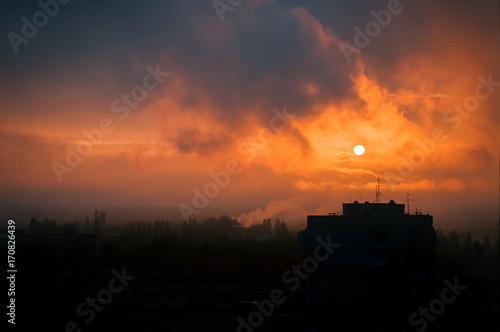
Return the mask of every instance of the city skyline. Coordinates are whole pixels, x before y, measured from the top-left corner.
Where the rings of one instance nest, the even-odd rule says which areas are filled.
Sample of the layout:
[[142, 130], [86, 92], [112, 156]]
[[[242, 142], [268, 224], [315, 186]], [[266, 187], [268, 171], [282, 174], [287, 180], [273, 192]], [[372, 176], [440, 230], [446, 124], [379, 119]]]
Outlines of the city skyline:
[[[382, 200], [403, 202], [407, 193], [414, 194], [415, 206], [435, 216], [437, 227], [450, 228], [477, 224], [478, 228], [495, 230], [498, 218], [498, 105], [500, 98], [499, 43], [497, 1], [453, 2], [358, 1], [354, 4], [290, 1], [254, 1], [226, 7], [215, 1], [116, 3], [62, 1], [48, 7], [37, 4], [7, 4], [1, 22], [6, 37], [0, 46], [4, 78], [0, 95], [0, 114], [2, 210], [36, 207], [67, 208], [151, 207], [177, 211], [176, 218], [217, 216], [229, 212], [249, 225], [265, 218], [283, 217], [296, 226], [308, 214], [333, 212], [348, 200], [373, 201], [377, 176], [383, 176]], [[363, 144], [365, 153], [355, 156], [353, 148]], [[194, 203], [199, 192], [206, 197]]]

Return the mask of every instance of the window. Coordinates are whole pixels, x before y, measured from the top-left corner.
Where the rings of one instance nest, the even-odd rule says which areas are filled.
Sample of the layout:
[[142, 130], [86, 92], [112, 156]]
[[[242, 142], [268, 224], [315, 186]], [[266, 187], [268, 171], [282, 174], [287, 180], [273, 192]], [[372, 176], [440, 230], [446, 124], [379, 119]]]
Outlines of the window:
[[371, 236], [373, 244], [374, 243], [387, 243], [388, 239], [388, 238], [387, 234], [372, 234]]
[[376, 260], [383, 260], [387, 259], [387, 252], [385, 251], [372, 251], [372, 258]]

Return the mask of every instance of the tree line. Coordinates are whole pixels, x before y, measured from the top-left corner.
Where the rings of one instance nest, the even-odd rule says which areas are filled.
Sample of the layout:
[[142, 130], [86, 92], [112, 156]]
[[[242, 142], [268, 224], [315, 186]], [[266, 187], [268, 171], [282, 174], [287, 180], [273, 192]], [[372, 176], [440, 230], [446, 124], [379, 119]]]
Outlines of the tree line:
[[436, 237], [437, 255], [441, 257], [474, 257], [478, 258], [489, 257], [498, 257], [499, 253], [499, 240], [497, 239], [493, 242], [489, 236], [485, 236], [482, 241], [472, 239], [472, 232], [463, 233], [453, 230], [447, 234], [441, 230], [437, 230]]

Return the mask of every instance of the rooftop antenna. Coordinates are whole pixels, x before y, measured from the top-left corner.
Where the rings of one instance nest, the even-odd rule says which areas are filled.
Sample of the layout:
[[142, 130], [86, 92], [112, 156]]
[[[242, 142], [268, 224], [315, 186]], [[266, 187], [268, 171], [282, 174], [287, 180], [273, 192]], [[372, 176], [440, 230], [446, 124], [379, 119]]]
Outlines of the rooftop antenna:
[[410, 214], [410, 201], [413, 201], [413, 199], [410, 199], [410, 195], [414, 195], [413, 194], [407, 193], [407, 200], [406, 198], [407, 206], [407, 214]]
[[362, 199], [361, 193], [362, 192], [358, 191], [360, 199], [360, 202], [364, 201]]
[[381, 187], [380, 181], [380, 177], [379, 175], [377, 179], [376, 194], [376, 198], [375, 202], [378, 203], [380, 203], [380, 199], [381, 193], [380, 189]]

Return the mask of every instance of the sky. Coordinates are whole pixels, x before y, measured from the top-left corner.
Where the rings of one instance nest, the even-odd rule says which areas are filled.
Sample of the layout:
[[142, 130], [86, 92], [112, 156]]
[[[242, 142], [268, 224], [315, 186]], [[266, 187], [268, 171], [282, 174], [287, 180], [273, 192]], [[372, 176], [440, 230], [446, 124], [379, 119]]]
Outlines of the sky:
[[[397, 1], [281, 1], [277, 0], [187, 1], [20, 1], [2, 1], [0, 27], [4, 36], [0, 45], [0, 205], [8, 219], [12, 209], [38, 207], [77, 207], [92, 208], [121, 207], [162, 207], [170, 209], [173, 219], [202, 218], [229, 212], [247, 226], [260, 222], [265, 218], [284, 218], [291, 226], [302, 227], [308, 214], [323, 214], [340, 211], [343, 201], [375, 201], [375, 189], [379, 175], [383, 202], [404, 203], [409, 192], [412, 207], [435, 216], [435, 226], [493, 228], [498, 226], [499, 178], [500, 33], [498, 1], [439, 0]], [[356, 156], [352, 148], [359, 144], [365, 147], [365, 154]]]

